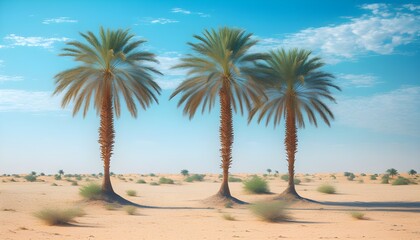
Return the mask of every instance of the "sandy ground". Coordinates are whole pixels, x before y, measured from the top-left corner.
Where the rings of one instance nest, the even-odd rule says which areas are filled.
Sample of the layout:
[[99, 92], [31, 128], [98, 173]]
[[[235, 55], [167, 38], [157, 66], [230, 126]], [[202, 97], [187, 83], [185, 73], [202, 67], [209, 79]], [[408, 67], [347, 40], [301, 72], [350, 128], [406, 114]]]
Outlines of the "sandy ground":
[[[292, 205], [287, 209], [293, 221], [276, 223], [269, 223], [260, 220], [250, 212], [247, 206], [237, 206], [230, 208], [207, 206], [200, 201], [217, 192], [220, 185], [218, 174], [207, 174], [204, 182], [185, 183], [181, 175], [160, 175], [153, 177], [135, 174], [111, 177], [116, 192], [133, 202], [159, 208], [139, 208], [137, 215], [128, 215], [123, 209], [107, 210], [101, 202], [85, 203], [79, 195], [79, 186], [73, 186], [66, 180], [57, 181], [47, 176], [38, 177], [38, 182], [27, 182], [21, 177], [6, 176], [0, 177], [0, 239], [125, 239], [252, 239], [416, 239], [420, 239], [420, 185], [394, 186], [387, 184], [380, 184], [380, 179], [371, 182], [369, 175], [365, 177], [358, 176], [354, 181], [349, 181], [339, 172], [334, 180], [330, 174], [297, 175], [303, 182], [296, 188], [303, 197], [330, 204], [307, 203]], [[76, 222], [68, 226], [47, 226], [32, 214], [45, 207], [62, 207], [81, 206], [87, 214], [82, 217], [76, 218]], [[239, 199], [249, 202], [271, 199], [285, 188], [287, 183], [272, 174], [268, 178], [270, 189], [274, 194], [256, 195], [244, 193], [241, 183], [230, 183], [232, 194]], [[158, 180], [162, 176], [175, 179], [175, 184], [154, 186], [147, 184], [136, 184], [137, 179], [144, 179], [147, 183]], [[315, 189], [324, 182], [336, 186], [337, 194], [329, 195], [320, 193]], [[358, 220], [351, 217], [350, 211], [364, 212], [367, 219]], [[139, 196], [131, 197], [126, 195], [126, 190], [136, 190]], [[222, 217], [227, 213], [234, 217], [236, 221], [228, 221]], [[244, 180], [248, 174], [235, 174]], [[85, 179], [78, 181], [79, 185], [87, 184]], [[93, 181], [101, 181], [93, 177], [88, 177]], [[51, 186], [54, 182], [59, 186]], [[363, 183], [358, 182], [363, 179]]]

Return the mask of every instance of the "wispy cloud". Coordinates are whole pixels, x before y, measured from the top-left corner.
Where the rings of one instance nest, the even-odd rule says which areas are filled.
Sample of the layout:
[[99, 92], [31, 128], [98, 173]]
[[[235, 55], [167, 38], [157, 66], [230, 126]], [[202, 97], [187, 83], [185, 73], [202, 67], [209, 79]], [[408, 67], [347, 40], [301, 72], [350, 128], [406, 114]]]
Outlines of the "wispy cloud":
[[[153, 18], [147, 17], [140, 20], [140, 24], [145, 25], [157, 24], [166, 25], [164, 24], [178, 23], [179, 21], [177, 20], [165, 18]], [[139, 24], [134, 24], [137, 25]]]
[[61, 110], [59, 97], [51, 97], [51, 92], [43, 91], [31, 91], [11, 89], [0, 89], [0, 112], [35, 112], [56, 111]]
[[[23, 77], [21, 76], [14, 76], [0, 75], [0, 83], [4, 82], [17, 81], [22, 81], [23, 79]], [[0, 61], [0, 66], [2, 66], [1, 63]]]
[[382, 93], [367, 97], [347, 98], [338, 99], [338, 104], [334, 106], [333, 110], [336, 114], [337, 119], [337, 123], [349, 126], [362, 128], [384, 133], [389, 133], [414, 136], [420, 137], [420, 111], [418, 111], [420, 104], [420, 86], [405, 86], [393, 91]]
[[372, 87], [377, 84], [378, 84], [378, 77], [374, 75], [370, 74], [342, 74], [342, 73], [337, 75], [337, 82], [341, 83], [342, 86], [350, 86], [358, 88], [368, 87]]
[[41, 23], [46, 24], [63, 23], [77, 23], [78, 21], [79, 20], [75, 20], [68, 17], [57, 17], [59, 18], [54, 18], [46, 19]]
[[3, 39], [10, 42], [11, 43], [6, 46], [11, 47], [20, 46], [33, 47], [52, 48], [55, 43], [60, 42], [68, 41], [70, 39], [63, 37], [59, 38], [53, 37], [54, 38], [42, 37], [26, 37], [20, 36], [13, 34], [9, 34]]
[[186, 74], [186, 70], [175, 69], [171, 69], [171, 68], [179, 63], [180, 63], [181, 54], [177, 52], [165, 52], [156, 57], [160, 64], [156, 66], [158, 70], [162, 72], [164, 76], [158, 78], [157, 81], [159, 85], [160, 85], [162, 89], [173, 89], [177, 87], [185, 78]]
[[370, 54], [378, 54], [385, 55], [395, 53], [395, 49], [399, 46], [411, 43], [417, 39], [420, 34], [420, 15], [412, 12], [418, 8], [418, 5], [411, 5], [404, 8], [393, 8], [389, 5], [385, 4], [365, 4], [360, 7], [370, 12], [358, 17], [350, 17], [347, 22], [339, 24], [321, 27], [304, 29], [296, 33], [286, 35], [284, 38], [270, 38], [262, 39], [257, 48], [264, 50], [282, 47], [292, 48], [305, 46], [305, 48], [311, 49], [321, 54], [330, 63], [353, 59]]
[[197, 15], [204, 18], [210, 17], [210, 15], [205, 13], [199, 12], [192, 12], [192, 11], [177, 7], [170, 10], [172, 11], [170, 12], [174, 13], [178, 13], [188, 15]]

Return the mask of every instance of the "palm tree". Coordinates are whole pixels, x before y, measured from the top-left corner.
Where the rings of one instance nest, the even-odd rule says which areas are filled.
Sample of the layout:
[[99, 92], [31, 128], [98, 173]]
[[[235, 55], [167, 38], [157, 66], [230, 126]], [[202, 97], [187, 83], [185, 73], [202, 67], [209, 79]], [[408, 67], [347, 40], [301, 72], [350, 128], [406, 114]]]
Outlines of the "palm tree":
[[204, 30], [203, 36], [193, 35], [199, 43], [188, 43], [194, 52], [181, 59], [181, 63], [173, 67], [188, 70], [188, 78], [181, 83], [173, 93], [170, 98], [180, 94], [182, 95], [178, 103], [178, 107], [184, 104], [184, 108], [183, 113], [192, 119], [200, 105], [202, 114], [206, 109], [210, 112], [215, 103], [217, 96], [219, 96], [220, 106], [220, 134], [221, 148], [220, 150], [222, 159], [221, 164], [223, 171], [223, 179], [221, 187], [218, 193], [215, 197], [223, 200], [241, 202], [232, 196], [228, 184], [229, 169], [231, 165], [232, 161], [233, 127], [232, 122], [232, 108], [236, 113], [238, 109], [242, 115], [244, 106], [249, 110], [255, 100], [256, 102], [263, 93], [253, 81], [249, 78], [249, 74], [255, 61], [262, 59], [264, 55], [260, 54], [247, 54], [248, 50], [258, 42], [255, 40], [251, 39], [252, 34], [247, 34], [243, 30], [225, 27], [214, 30]]
[[391, 175], [391, 179], [392, 178], [397, 175], [398, 175], [398, 171], [396, 169], [392, 168], [388, 169], [386, 171], [389, 175], [390, 177]]
[[413, 169], [412, 169], [407, 173], [412, 176], [413, 176], [417, 174], [417, 173], [418, 172]]
[[134, 35], [130, 34], [128, 30], [104, 30], [101, 26], [99, 37], [90, 32], [80, 34], [87, 42], [87, 44], [77, 41], [67, 42], [68, 47], [63, 49], [61, 56], [69, 56], [81, 64], [76, 67], [59, 73], [55, 76], [56, 84], [55, 95], [65, 91], [62, 101], [62, 108], [66, 107], [70, 102], [74, 100], [73, 117], [83, 106], [83, 116], [85, 117], [91, 103], [100, 117], [99, 140], [101, 151], [101, 156], [104, 166], [104, 176], [102, 184], [102, 193], [105, 199], [112, 200], [123, 200], [113, 190], [110, 179], [110, 162], [113, 149], [115, 135], [114, 126], [114, 111], [117, 118], [121, 115], [120, 97], [123, 96], [129, 111], [133, 117], [137, 117], [136, 99], [144, 110], [154, 102], [159, 103], [155, 94], [160, 94], [160, 88], [153, 79], [152, 74], [161, 74], [147, 63], [157, 62], [154, 54], [137, 50], [146, 40], [133, 40]]
[[330, 127], [330, 119], [334, 119], [333, 113], [324, 102], [324, 99], [335, 102], [330, 90], [332, 88], [339, 90], [341, 89], [332, 82], [334, 76], [318, 69], [325, 65], [319, 57], [310, 57], [311, 51], [295, 49], [287, 51], [282, 49], [269, 52], [269, 59], [262, 64], [258, 64], [257, 78], [260, 83], [266, 87], [266, 93], [268, 100], [258, 105], [250, 112], [249, 121], [257, 114], [259, 124], [265, 116], [267, 126], [271, 120], [275, 126], [280, 124], [281, 118], [284, 117], [286, 130], [284, 143], [287, 154], [288, 168], [289, 177], [287, 189], [279, 196], [282, 198], [301, 199], [295, 189], [294, 178], [294, 173], [295, 155], [297, 151], [297, 128], [305, 128], [304, 113], [306, 113], [310, 123], [317, 126], [317, 114]]
[[60, 176], [63, 175], [64, 175], [64, 171], [63, 170], [59, 170], [58, 173]]

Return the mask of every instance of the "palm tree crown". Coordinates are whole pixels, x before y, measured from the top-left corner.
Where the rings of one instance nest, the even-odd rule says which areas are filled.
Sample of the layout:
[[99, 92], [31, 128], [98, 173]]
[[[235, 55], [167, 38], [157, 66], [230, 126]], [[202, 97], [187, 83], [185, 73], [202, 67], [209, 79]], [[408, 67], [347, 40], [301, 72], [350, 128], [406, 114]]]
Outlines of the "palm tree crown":
[[218, 94], [221, 88], [225, 85], [235, 113], [239, 107], [240, 112], [243, 113], [243, 103], [249, 110], [254, 100], [257, 101], [262, 93], [254, 82], [249, 79], [249, 72], [252, 71], [252, 64], [256, 61], [264, 58], [265, 55], [259, 54], [247, 54], [248, 50], [258, 42], [251, 39], [252, 34], [246, 34], [243, 30], [224, 27], [217, 31], [213, 29], [211, 31], [205, 30], [203, 36], [193, 35], [200, 42], [196, 43], [188, 43], [196, 55], [189, 54], [187, 57], [181, 59], [181, 63], [173, 67], [176, 68], [188, 69], [188, 78], [180, 84], [171, 96], [171, 98], [182, 92], [182, 96], [179, 101], [178, 106], [185, 104], [184, 108], [184, 112], [191, 120], [201, 103], [202, 105], [202, 113], [208, 108], [209, 112], [214, 105]]
[[253, 109], [250, 114], [249, 121], [257, 114], [259, 123], [266, 116], [266, 126], [272, 120], [274, 126], [280, 124], [281, 118], [287, 114], [289, 109], [289, 114], [293, 114], [298, 127], [305, 127], [304, 112], [308, 116], [309, 122], [317, 126], [316, 114], [318, 114], [327, 125], [330, 125], [330, 119], [334, 119], [333, 113], [323, 101], [325, 99], [335, 102], [330, 90], [332, 88], [339, 90], [341, 89], [333, 83], [334, 75], [319, 70], [324, 64], [319, 57], [309, 58], [311, 51], [295, 49], [288, 51], [282, 49], [275, 51], [269, 51], [269, 57], [264, 64], [259, 64], [258, 80], [265, 80], [261, 83], [267, 87], [266, 94], [268, 100]]
[[138, 47], [146, 41], [144, 40], [133, 40], [134, 35], [129, 34], [129, 30], [121, 30], [113, 31], [100, 28], [100, 40], [92, 32], [82, 33], [80, 34], [89, 44], [85, 44], [77, 41], [67, 43], [70, 47], [62, 49], [65, 51], [59, 56], [69, 56], [74, 57], [74, 60], [81, 63], [81, 65], [71, 69], [62, 72], [56, 75], [56, 88], [53, 94], [57, 94], [67, 89], [62, 101], [62, 107], [67, 106], [71, 100], [75, 101], [73, 112], [73, 116], [78, 112], [84, 103], [83, 117], [87, 112], [93, 96], [94, 107], [99, 115], [101, 108], [102, 100], [105, 93], [104, 89], [110, 87], [116, 116], [119, 117], [121, 113], [120, 98], [121, 94], [124, 98], [128, 109], [132, 116], [137, 117], [137, 109], [134, 98], [138, 101], [144, 110], [153, 102], [158, 102], [155, 93], [160, 94], [161, 89], [153, 80], [152, 73], [162, 74], [144, 63], [157, 62], [154, 54], [143, 51], [137, 51]]

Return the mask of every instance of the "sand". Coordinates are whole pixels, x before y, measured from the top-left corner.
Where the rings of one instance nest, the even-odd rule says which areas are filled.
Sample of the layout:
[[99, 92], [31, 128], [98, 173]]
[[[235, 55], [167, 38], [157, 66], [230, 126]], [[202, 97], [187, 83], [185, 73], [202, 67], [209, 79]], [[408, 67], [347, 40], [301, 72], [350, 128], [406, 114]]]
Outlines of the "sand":
[[[410, 239], [420, 239], [420, 185], [393, 186], [389, 184], [381, 184], [379, 179], [372, 182], [368, 176], [362, 177], [357, 174], [355, 181], [349, 181], [340, 173], [335, 173], [336, 180], [329, 174], [297, 175], [303, 182], [296, 188], [303, 197], [330, 204], [302, 203], [289, 206], [287, 210], [292, 220], [287, 222], [271, 223], [262, 221], [252, 214], [247, 206], [235, 206], [231, 208], [208, 206], [201, 201], [217, 192], [220, 185], [218, 174], [206, 174], [205, 181], [189, 183], [183, 181], [183, 177], [178, 174], [157, 174], [159, 177], [141, 176], [137, 174], [129, 174], [112, 177], [114, 190], [122, 196], [138, 204], [158, 207], [156, 208], [139, 208], [136, 215], [128, 215], [123, 209], [107, 210], [102, 202], [84, 202], [78, 193], [80, 186], [73, 186], [66, 180], [55, 181], [53, 176], [38, 177], [38, 182], [27, 182], [21, 177], [6, 176], [0, 177], [0, 239], [125, 239], [243, 239]], [[64, 207], [81, 206], [87, 215], [76, 218], [76, 222], [66, 226], [48, 226], [32, 214], [45, 207]], [[255, 195], [244, 192], [241, 183], [230, 183], [231, 191], [234, 196], [246, 202], [253, 202], [270, 199], [286, 188], [286, 182], [271, 174], [268, 178], [270, 189], [274, 194]], [[162, 176], [174, 179], [176, 184], [153, 186], [146, 184], [136, 184], [137, 179], [144, 179], [147, 183], [158, 180]], [[337, 193], [332, 195], [320, 193], [315, 189], [324, 182], [336, 186]], [[366, 219], [358, 220], [351, 217], [350, 211], [364, 212]], [[130, 197], [125, 194], [128, 189], [136, 190], [138, 196]], [[227, 213], [234, 217], [236, 221], [228, 221], [222, 217]], [[250, 174], [235, 174], [235, 176], [244, 179]], [[89, 183], [83, 180], [77, 183], [83, 185]], [[93, 181], [101, 181], [93, 177], [88, 177]], [[50, 186], [54, 182], [59, 186]], [[11, 183], [12, 178], [17, 181]], [[363, 183], [358, 182], [363, 178]]]

